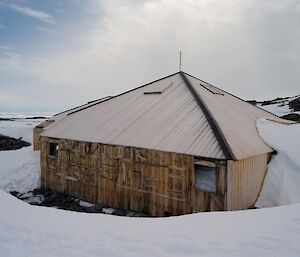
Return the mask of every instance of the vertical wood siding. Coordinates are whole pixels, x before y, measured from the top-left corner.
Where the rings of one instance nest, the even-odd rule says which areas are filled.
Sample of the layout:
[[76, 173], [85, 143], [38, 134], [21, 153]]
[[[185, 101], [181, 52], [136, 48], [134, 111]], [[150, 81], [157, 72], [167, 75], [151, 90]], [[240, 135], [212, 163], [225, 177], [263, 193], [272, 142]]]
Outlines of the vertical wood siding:
[[254, 205], [260, 192], [267, 170], [268, 154], [264, 154], [256, 156], [247, 159], [236, 161], [228, 161], [227, 168], [228, 183], [227, 192], [227, 210], [235, 210], [246, 209]]
[[[226, 191], [226, 162], [216, 162], [217, 178], [217, 193], [205, 192], [195, 189], [195, 173], [193, 156], [130, 147], [106, 145], [66, 140], [58, 140], [41, 137], [41, 158], [42, 186], [58, 191], [65, 192], [91, 202], [105, 204], [112, 207], [132, 210], [147, 213], [153, 216], [162, 216], [168, 214], [176, 215], [204, 211], [224, 210]], [[59, 143], [59, 157], [49, 156], [49, 142]]]
[[43, 128], [37, 127], [36, 126], [33, 130], [33, 145], [34, 151], [40, 150], [40, 135], [43, 131]]

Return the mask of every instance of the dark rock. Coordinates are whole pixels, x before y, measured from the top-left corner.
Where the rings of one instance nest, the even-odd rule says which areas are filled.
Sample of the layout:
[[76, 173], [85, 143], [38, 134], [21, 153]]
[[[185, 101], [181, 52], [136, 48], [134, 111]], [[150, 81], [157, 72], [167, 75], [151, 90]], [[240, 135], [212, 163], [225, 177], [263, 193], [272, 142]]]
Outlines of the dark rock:
[[113, 211], [112, 214], [112, 215], [121, 216], [126, 216], [127, 215], [127, 211], [125, 210], [119, 209], [117, 209]]
[[22, 137], [18, 139], [13, 138], [6, 136], [0, 134], [0, 151], [7, 150], [15, 150], [19, 149], [23, 147], [27, 147], [31, 145], [31, 144], [27, 142], [22, 140]]
[[[62, 192], [58, 192], [48, 189], [43, 188], [39, 188], [29, 192], [22, 194], [14, 191], [10, 193], [14, 196], [33, 205], [43, 206], [50, 207], [55, 207], [61, 209], [80, 212], [93, 213], [104, 213], [102, 209], [105, 208], [112, 208], [109, 206], [100, 204], [96, 204], [92, 206], [88, 207], [80, 205], [80, 199], [71, 196], [67, 194]], [[114, 209], [111, 215], [123, 216], [138, 217], [149, 217], [149, 215], [142, 213], [140, 213], [133, 211], [118, 209]], [[34, 196], [35, 198], [42, 199], [42, 201], [33, 201], [29, 199]]]
[[27, 117], [24, 119], [31, 119], [29, 120], [36, 119], [46, 119], [49, 117], [39, 116], [35, 116], [33, 117]]
[[[286, 97], [282, 98], [279, 97], [272, 100], [269, 100], [263, 101], [261, 105], [263, 106], [265, 105], [269, 105], [279, 103], [284, 101], [282, 100], [285, 100], [289, 98], [290, 97]], [[285, 105], [283, 102], [282, 105]]]
[[18, 197], [19, 193], [20, 192], [15, 191], [11, 191], [10, 194], [16, 197]]
[[245, 101], [255, 106], [259, 103], [261, 103], [255, 100], [247, 100]]
[[290, 102], [289, 103], [290, 110], [291, 109], [295, 111], [300, 111], [300, 97], [296, 99], [295, 99]]
[[300, 123], [300, 115], [296, 113], [292, 113], [282, 116], [281, 117], [281, 118], [293, 121], [299, 121]]
[[261, 106], [270, 105], [276, 103], [276, 101], [272, 100], [266, 100], [268, 101], [263, 101], [261, 105]]

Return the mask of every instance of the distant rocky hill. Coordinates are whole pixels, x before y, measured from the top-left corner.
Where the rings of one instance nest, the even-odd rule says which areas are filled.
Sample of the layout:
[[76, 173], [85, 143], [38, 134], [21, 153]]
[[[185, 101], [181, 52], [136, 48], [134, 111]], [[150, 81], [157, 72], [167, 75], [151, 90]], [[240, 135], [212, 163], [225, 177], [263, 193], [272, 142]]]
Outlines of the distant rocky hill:
[[296, 121], [300, 121], [300, 95], [295, 96], [291, 97], [277, 98], [272, 100], [262, 101], [261, 102], [254, 100], [249, 100], [246, 102], [248, 102], [259, 107], [276, 115], [282, 118]]

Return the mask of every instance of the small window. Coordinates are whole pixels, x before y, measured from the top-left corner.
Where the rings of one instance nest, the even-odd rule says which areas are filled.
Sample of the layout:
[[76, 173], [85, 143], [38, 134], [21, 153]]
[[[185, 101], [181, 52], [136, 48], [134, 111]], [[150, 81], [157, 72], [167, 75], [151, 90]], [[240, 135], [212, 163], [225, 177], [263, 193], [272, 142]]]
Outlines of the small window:
[[57, 143], [50, 143], [50, 156], [56, 157], [58, 156], [59, 146]]
[[85, 151], [86, 153], [90, 153], [91, 151], [91, 144], [90, 143], [86, 143], [85, 146]]
[[216, 192], [216, 172], [215, 168], [211, 167], [203, 166], [199, 165], [195, 165], [196, 179], [195, 188], [203, 191], [212, 192]]

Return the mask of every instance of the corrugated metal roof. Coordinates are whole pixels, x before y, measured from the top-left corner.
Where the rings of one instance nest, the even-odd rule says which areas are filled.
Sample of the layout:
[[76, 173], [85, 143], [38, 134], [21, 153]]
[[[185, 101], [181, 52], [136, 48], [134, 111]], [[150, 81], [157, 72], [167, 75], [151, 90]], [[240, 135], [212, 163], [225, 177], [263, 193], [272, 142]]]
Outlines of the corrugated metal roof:
[[[49, 137], [70, 139], [107, 144], [131, 146], [200, 156], [219, 159], [225, 159], [224, 155], [204, 115], [199, 108], [196, 102], [181, 78], [179, 73], [155, 83], [150, 84], [119, 96], [74, 113], [68, 116], [62, 120], [51, 125], [42, 135]], [[144, 92], [153, 88], [153, 86], [160, 88], [159, 82], [166, 86], [172, 84], [169, 88], [160, 94], [144, 94]]]
[[[192, 155], [217, 159], [228, 159], [225, 148], [233, 153], [235, 159], [241, 159], [267, 152], [273, 151], [259, 136], [256, 127], [256, 119], [261, 117], [274, 118], [277, 117], [249, 104], [211, 85], [186, 74], [178, 73], [111, 98], [109, 100], [97, 102], [91, 105], [78, 108], [63, 118], [48, 126], [46, 131], [41, 136], [107, 144], [131, 146]], [[199, 106], [199, 98], [203, 103], [205, 108]], [[192, 92], [187, 83], [193, 88]], [[193, 90], [195, 91], [197, 95], [193, 95]], [[208, 108], [208, 114], [204, 111]]]
[[85, 104], [72, 108], [62, 112], [58, 113], [53, 116], [49, 118], [45, 121], [38, 125], [37, 126], [37, 127], [41, 127], [45, 129], [45, 130], [51, 127], [51, 126], [48, 125], [52, 123], [53, 122], [57, 122], [63, 119], [69, 114], [75, 111], [82, 110], [80, 109], [86, 108], [90, 106], [94, 105], [100, 102], [110, 99], [113, 96], [109, 96], [105, 97], [91, 101]]
[[257, 155], [264, 153], [271, 152], [273, 149], [266, 144], [259, 135], [256, 126], [256, 122], [259, 117], [278, 119], [274, 115], [252, 105], [220, 89], [216, 89], [223, 94], [214, 94], [205, 89], [209, 85], [212, 89], [217, 88], [206, 83], [204, 88], [203, 86], [203, 82], [191, 76], [187, 75], [190, 82], [206, 104], [222, 131], [236, 159], [242, 159]]

